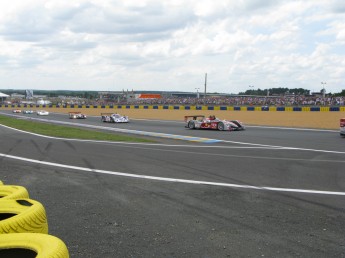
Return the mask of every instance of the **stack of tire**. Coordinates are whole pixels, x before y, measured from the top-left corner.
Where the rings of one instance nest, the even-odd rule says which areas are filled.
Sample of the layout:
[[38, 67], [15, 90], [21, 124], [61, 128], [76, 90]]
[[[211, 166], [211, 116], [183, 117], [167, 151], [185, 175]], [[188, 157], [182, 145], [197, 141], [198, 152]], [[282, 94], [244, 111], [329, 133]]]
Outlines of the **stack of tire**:
[[14, 257], [29, 258], [33, 257], [42, 258], [68, 258], [69, 254], [66, 245], [58, 238], [48, 234], [48, 224], [45, 210], [42, 204], [30, 198], [27, 189], [21, 186], [11, 185], [4, 185], [0, 180], [0, 257]]

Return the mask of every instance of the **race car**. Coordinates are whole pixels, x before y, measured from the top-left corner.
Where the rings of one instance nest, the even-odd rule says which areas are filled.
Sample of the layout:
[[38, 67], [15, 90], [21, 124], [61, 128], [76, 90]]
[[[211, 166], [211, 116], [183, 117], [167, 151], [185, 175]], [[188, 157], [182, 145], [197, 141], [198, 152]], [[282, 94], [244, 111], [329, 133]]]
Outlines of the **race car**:
[[345, 118], [341, 118], [340, 121], [340, 135], [343, 137], [345, 137]]
[[23, 112], [19, 109], [15, 109], [11, 112], [16, 113], [20, 113]]
[[244, 127], [243, 123], [238, 120], [222, 120], [218, 118], [217, 119], [214, 115], [207, 117], [206, 117], [202, 115], [195, 115], [193, 116], [185, 116], [185, 127], [191, 129], [211, 129], [223, 131], [238, 131], [245, 130], [245, 125]]
[[35, 112], [32, 110], [23, 110], [23, 114], [32, 114]]
[[69, 112], [69, 118], [72, 119], [86, 119], [87, 117], [86, 115], [81, 113], [82, 112]]
[[101, 120], [102, 122], [119, 123], [128, 123], [129, 121], [129, 120], [128, 116], [124, 116], [116, 113], [101, 113]]
[[44, 116], [50, 115], [49, 114], [49, 112], [44, 110], [38, 110], [37, 113], [37, 115]]

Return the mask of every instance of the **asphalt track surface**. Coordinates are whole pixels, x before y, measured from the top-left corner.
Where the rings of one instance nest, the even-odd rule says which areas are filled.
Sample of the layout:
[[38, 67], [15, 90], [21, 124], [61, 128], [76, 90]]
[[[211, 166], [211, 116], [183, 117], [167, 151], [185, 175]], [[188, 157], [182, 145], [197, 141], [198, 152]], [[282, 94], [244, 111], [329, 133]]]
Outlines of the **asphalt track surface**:
[[85, 120], [69, 120], [66, 114], [52, 114], [43, 118], [58, 121], [65, 121], [77, 124], [184, 135], [223, 140], [213, 144], [163, 138], [157, 138], [157, 144], [135, 144], [66, 140], [42, 137], [0, 126], [0, 179], [6, 184], [22, 185], [29, 190], [30, 197], [41, 202], [46, 208], [50, 234], [58, 237], [65, 242], [72, 257], [276, 257], [345, 257], [345, 140], [335, 131], [250, 127], [241, 132], [227, 132], [192, 130], [185, 129], [183, 122], [134, 120], [127, 124], [102, 124], [99, 117], [91, 117]]

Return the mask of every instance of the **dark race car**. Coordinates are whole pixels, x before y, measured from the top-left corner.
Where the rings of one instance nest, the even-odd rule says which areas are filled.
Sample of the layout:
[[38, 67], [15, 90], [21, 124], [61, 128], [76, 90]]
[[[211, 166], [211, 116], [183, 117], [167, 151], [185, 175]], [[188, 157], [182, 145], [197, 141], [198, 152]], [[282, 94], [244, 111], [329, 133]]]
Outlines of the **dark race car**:
[[185, 116], [185, 127], [191, 129], [210, 129], [224, 131], [238, 131], [245, 130], [245, 125], [244, 127], [243, 123], [238, 120], [222, 120], [213, 116], [206, 117], [202, 115], [196, 115], [192, 116]]

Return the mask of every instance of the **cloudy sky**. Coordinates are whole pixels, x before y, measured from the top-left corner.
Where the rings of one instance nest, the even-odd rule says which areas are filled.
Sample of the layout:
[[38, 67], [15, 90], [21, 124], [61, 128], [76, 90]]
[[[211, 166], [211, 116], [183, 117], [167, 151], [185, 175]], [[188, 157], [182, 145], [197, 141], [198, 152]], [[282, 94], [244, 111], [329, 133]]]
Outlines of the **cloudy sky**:
[[312, 91], [320, 91], [324, 85], [327, 92], [339, 92], [345, 88], [345, 1], [339, 0], [163, 0], [0, 0], [0, 89], [95, 90], [140, 90], [203, 91], [205, 75], [207, 73], [207, 92], [236, 93], [255, 87], [262, 89], [280, 87], [308, 89]]

